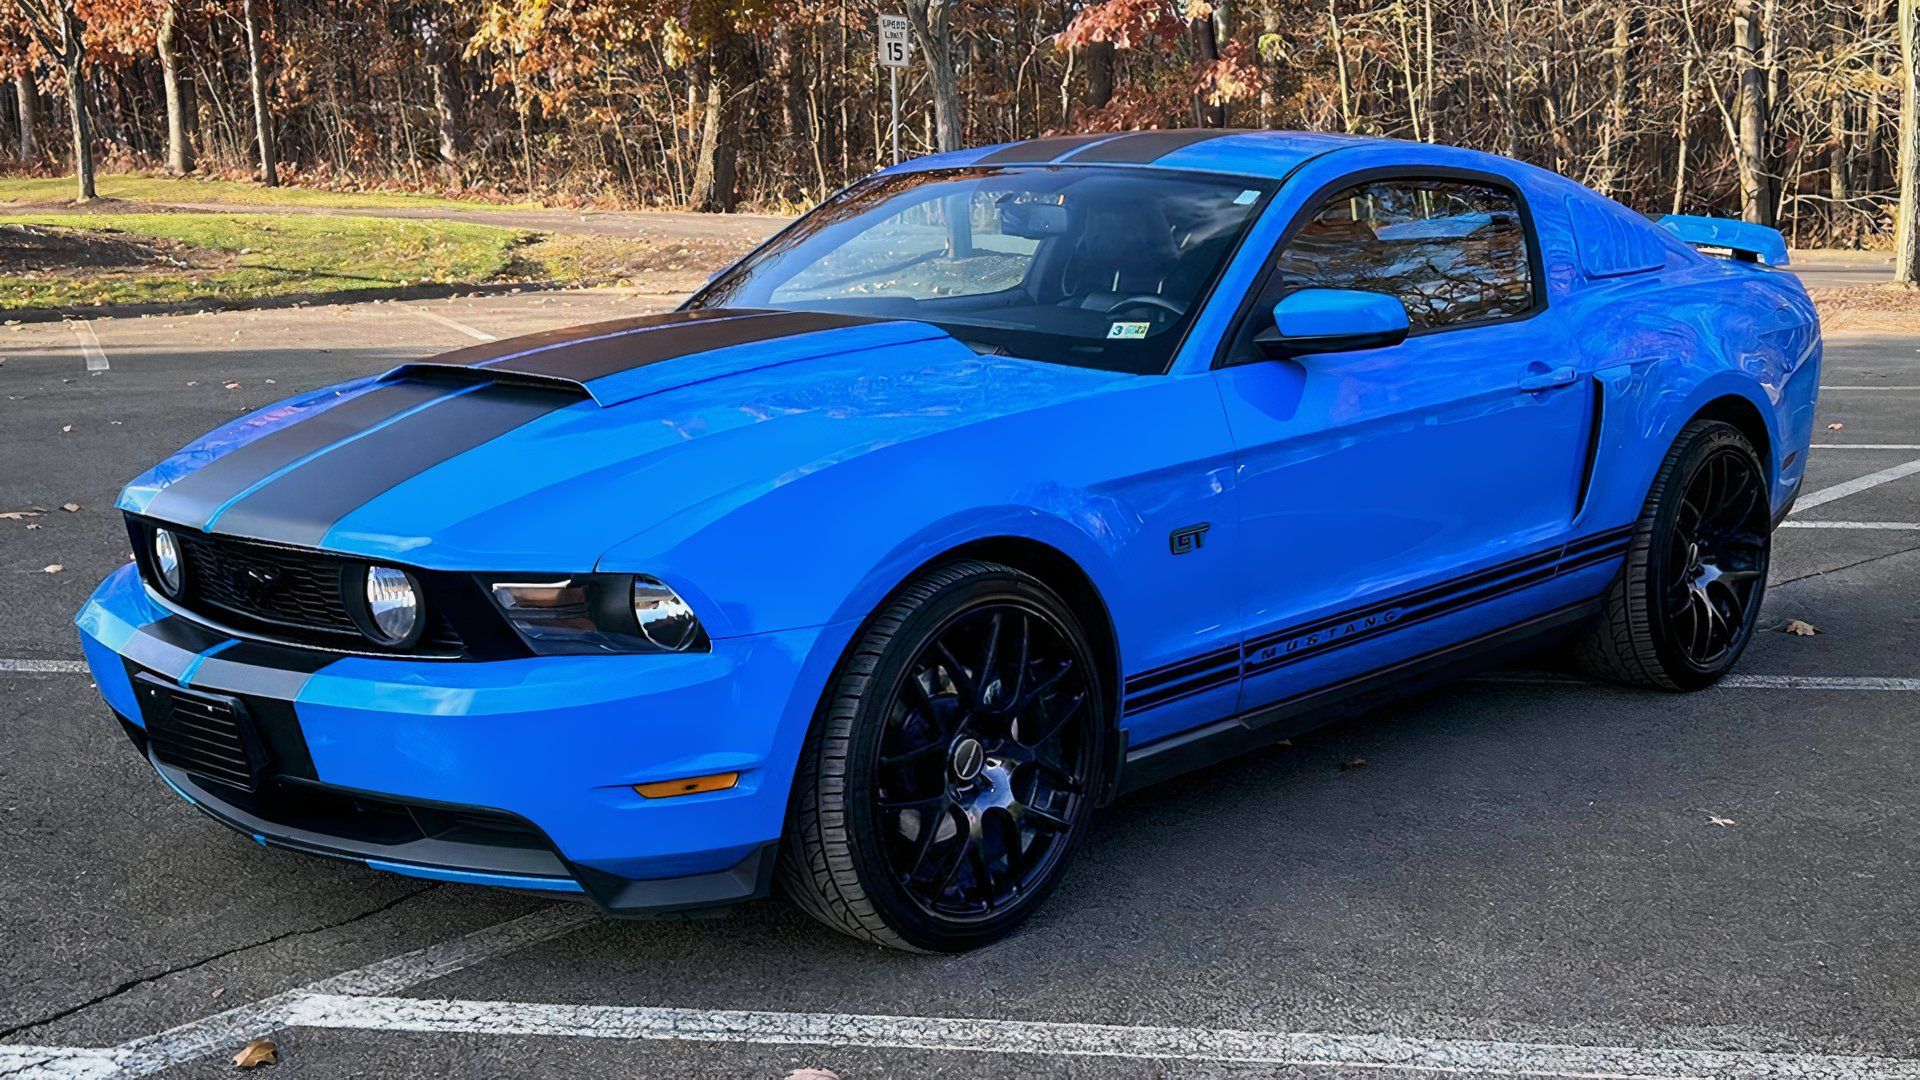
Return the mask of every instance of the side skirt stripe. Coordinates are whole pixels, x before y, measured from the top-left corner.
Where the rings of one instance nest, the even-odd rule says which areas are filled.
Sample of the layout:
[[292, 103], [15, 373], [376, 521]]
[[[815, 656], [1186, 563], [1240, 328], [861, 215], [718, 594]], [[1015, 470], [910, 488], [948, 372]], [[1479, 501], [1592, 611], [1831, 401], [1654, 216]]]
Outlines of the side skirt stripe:
[[1125, 712], [1133, 713], [1199, 694], [1352, 644], [1374, 639], [1393, 629], [1435, 619], [1548, 582], [1560, 576], [1606, 564], [1624, 556], [1632, 530], [1630, 526], [1603, 531], [1545, 551], [1343, 613], [1254, 637], [1241, 649], [1222, 649], [1133, 675], [1125, 680]]

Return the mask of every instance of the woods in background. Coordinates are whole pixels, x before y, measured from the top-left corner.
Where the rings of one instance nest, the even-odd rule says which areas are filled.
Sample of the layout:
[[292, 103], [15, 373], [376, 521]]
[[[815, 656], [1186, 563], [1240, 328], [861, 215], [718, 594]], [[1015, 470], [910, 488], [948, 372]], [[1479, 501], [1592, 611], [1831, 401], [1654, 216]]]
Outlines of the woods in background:
[[0, 0], [0, 72], [12, 80], [0, 108], [15, 165], [76, 171], [76, 194], [90, 197], [90, 156], [121, 166], [492, 194], [626, 206], [797, 208], [888, 162], [887, 82], [875, 63], [877, 13], [908, 15], [917, 50], [903, 81], [903, 150], [915, 154], [1071, 130], [1180, 126], [1279, 127], [1353, 132], [1468, 145], [1522, 158], [1586, 182], [1642, 211], [1724, 214], [1777, 225], [1798, 245], [1886, 244], [1901, 178], [1902, 53], [1900, 20], [1913, 21], [1911, 0], [1097, 0]]

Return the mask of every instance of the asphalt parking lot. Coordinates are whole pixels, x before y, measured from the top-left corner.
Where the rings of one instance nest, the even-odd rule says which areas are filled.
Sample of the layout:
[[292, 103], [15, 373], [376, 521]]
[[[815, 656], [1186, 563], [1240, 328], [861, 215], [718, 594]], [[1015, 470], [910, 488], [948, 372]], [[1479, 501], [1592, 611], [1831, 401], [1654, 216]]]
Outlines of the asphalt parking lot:
[[[0, 1076], [229, 1075], [231, 1053], [255, 1036], [280, 1044], [272, 1076], [511, 1076], [778, 1077], [807, 1066], [847, 1077], [1152, 1076], [1920, 1076], [1920, 612], [1920, 335], [1832, 337], [1805, 505], [1779, 534], [1761, 634], [1728, 686], [1689, 697], [1623, 691], [1527, 671], [1451, 686], [1301, 741], [1128, 797], [1106, 813], [1065, 885], [1030, 927], [1006, 944], [959, 958], [908, 957], [842, 940], [775, 900], [715, 920], [614, 923], [569, 906], [263, 850], [194, 813], [137, 760], [78, 669], [72, 614], [98, 579], [129, 556], [113, 501], [120, 484], [200, 431], [286, 394], [490, 337], [662, 308], [672, 298], [599, 292], [290, 309], [0, 327], [0, 511], [45, 510], [0, 524], [0, 915]], [[1791, 618], [1818, 628], [1811, 638], [1777, 632]]]

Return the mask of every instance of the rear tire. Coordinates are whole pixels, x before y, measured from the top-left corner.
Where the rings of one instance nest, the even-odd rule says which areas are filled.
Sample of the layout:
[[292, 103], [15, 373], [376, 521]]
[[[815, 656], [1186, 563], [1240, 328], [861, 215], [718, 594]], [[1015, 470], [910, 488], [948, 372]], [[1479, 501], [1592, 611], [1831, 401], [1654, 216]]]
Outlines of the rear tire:
[[1605, 594], [1603, 612], [1575, 652], [1575, 660], [1588, 674], [1623, 685], [1679, 691], [1703, 690], [1725, 676], [1750, 642], [1765, 590], [1772, 526], [1764, 465], [1746, 438], [1732, 424], [1699, 418], [1684, 427], [1660, 467], [1633, 532], [1624, 566]]
[[1085, 833], [1105, 758], [1108, 721], [1095, 659], [1085, 635], [1067, 606], [1037, 579], [1004, 565], [967, 560], [933, 570], [902, 588], [861, 633], [830, 686], [801, 756], [779, 863], [782, 888], [798, 906], [826, 925], [859, 939], [906, 951], [957, 952], [996, 942], [1027, 920], [1053, 889]]

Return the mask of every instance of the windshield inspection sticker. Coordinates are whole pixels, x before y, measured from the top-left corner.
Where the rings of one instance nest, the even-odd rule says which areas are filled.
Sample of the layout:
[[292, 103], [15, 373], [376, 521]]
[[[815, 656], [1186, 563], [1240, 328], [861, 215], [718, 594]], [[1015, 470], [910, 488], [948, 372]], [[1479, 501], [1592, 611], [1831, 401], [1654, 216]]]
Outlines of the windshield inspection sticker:
[[1119, 339], [1133, 340], [1146, 338], [1151, 324], [1147, 322], [1116, 321], [1111, 324], [1107, 336], [1108, 340]]

